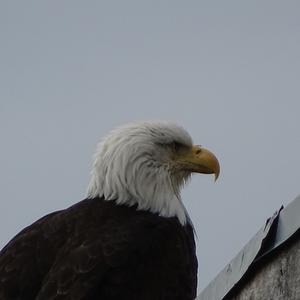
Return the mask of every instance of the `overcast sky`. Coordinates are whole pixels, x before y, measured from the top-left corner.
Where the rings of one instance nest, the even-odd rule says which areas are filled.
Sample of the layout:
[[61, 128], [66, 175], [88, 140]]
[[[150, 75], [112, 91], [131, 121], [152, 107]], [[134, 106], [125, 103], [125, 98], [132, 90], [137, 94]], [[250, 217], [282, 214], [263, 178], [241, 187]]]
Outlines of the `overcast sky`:
[[67, 207], [84, 198], [89, 176], [92, 155], [98, 140], [114, 127], [129, 121], [155, 119], [175, 121], [189, 131], [195, 142], [213, 151], [220, 160], [222, 172], [219, 180], [215, 184], [212, 176], [195, 175], [183, 192], [183, 199], [194, 223], [198, 237], [197, 250], [199, 265], [199, 291], [207, 285], [282, 204], [286, 205], [299, 194], [300, 144], [300, 1], [163, 1], [70, 1], [19, 1], [1, 0], [0, 5], [0, 132], [1, 139], [0, 172], [0, 247], [4, 246], [19, 230], [49, 212]]

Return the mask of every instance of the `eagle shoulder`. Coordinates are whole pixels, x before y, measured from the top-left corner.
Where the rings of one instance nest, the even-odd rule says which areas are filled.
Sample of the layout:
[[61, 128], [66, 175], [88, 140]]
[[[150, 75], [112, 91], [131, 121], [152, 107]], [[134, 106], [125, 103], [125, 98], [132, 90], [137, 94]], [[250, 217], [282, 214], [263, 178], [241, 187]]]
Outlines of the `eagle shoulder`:
[[[195, 295], [196, 281], [196, 259], [194, 253], [194, 242], [192, 229], [187, 226], [182, 226], [176, 218], [163, 218], [145, 211], [137, 211], [134, 207], [118, 206], [112, 201], [106, 201], [99, 199], [87, 199], [67, 209], [49, 215], [39, 220], [19, 233], [2, 251], [0, 255], [0, 298], [5, 300], [20, 299], [113, 299], [120, 297], [126, 299], [193, 299]], [[193, 283], [191, 287], [182, 285], [182, 280]]]

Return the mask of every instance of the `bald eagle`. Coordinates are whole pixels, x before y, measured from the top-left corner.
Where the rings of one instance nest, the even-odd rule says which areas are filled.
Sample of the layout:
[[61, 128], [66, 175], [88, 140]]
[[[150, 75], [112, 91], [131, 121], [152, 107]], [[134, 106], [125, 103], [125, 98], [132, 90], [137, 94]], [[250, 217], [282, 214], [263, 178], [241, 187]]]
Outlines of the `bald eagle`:
[[209, 174], [214, 173], [217, 179], [220, 170], [218, 160], [211, 152], [200, 146], [194, 146], [190, 135], [181, 127], [172, 123], [155, 121], [129, 124], [113, 130], [98, 146], [95, 156], [86, 199], [66, 209], [48, 214], [23, 230], [12, 239], [0, 252], [0, 300], [28, 300], [32, 299], [45, 300], [57, 299], [98, 300], [128, 299], [133, 300], [191, 300], [196, 297], [197, 271], [193, 226], [180, 197], [180, 190], [193, 172]]

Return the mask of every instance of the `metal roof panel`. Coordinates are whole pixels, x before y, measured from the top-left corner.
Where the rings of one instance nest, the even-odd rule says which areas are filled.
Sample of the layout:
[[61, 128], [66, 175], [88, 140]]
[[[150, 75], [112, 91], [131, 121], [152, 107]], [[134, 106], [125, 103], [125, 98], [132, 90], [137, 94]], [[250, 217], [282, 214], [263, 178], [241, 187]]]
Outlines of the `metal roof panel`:
[[266, 223], [257, 233], [245, 246], [230, 263], [226, 265], [224, 269], [210, 283], [199, 295], [195, 300], [221, 300], [240, 282], [252, 265], [260, 260], [260, 258], [267, 255], [285, 242], [299, 230], [300, 226], [300, 196], [299, 196], [285, 208], [281, 208], [270, 218], [266, 222]]

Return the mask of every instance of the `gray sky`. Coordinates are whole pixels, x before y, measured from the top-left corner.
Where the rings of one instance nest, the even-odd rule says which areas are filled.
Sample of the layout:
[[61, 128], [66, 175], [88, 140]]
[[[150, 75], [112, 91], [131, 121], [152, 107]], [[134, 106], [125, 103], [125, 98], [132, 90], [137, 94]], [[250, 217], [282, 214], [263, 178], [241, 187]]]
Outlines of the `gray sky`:
[[300, 1], [294, 1], [73, 1], [4, 1], [0, 2], [0, 134], [1, 138], [0, 173], [0, 245], [4, 246], [10, 238], [20, 230], [48, 212], [64, 208], [84, 198], [91, 164], [91, 158], [98, 140], [115, 126], [134, 120], [157, 119], [176, 121], [188, 130], [196, 143], [211, 149], [219, 158], [222, 169], [221, 177], [215, 185], [211, 176], [196, 175], [183, 192], [183, 199], [192, 218], [198, 235], [197, 250], [199, 262], [199, 291], [208, 283], [256, 232], [281, 204], [287, 204], [300, 194], [299, 176], [300, 160], [299, 114], [300, 110]]

